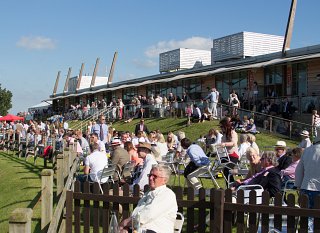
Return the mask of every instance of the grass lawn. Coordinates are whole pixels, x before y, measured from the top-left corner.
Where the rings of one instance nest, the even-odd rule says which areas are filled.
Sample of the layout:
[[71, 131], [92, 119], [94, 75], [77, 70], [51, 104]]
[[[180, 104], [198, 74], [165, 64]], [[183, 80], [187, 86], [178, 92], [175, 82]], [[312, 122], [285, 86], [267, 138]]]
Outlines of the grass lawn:
[[[188, 127], [186, 127], [186, 118], [177, 118], [179, 119], [170, 118], [166, 119], [162, 118], [163, 119], [145, 119], [145, 123], [148, 127], [149, 130], [154, 130], [159, 129], [165, 135], [170, 131], [175, 132], [180, 131], [184, 131], [187, 137], [194, 141], [200, 137], [200, 135], [206, 135], [211, 128], [219, 129], [219, 120], [207, 121], [200, 123], [195, 123]], [[279, 135], [273, 134], [268, 133], [270, 132], [263, 132], [256, 135], [256, 141], [261, 151], [266, 150], [264, 147], [271, 147], [279, 140], [285, 140], [288, 146], [292, 148], [298, 145], [298, 142], [292, 140], [280, 138]], [[129, 123], [124, 123], [124, 121], [120, 121], [116, 122], [112, 125], [116, 130], [121, 131], [127, 131], [134, 132], [135, 126], [140, 120], [136, 119]], [[273, 148], [267, 148], [270, 150]]]
[[40, 232], [40, 227], [41, 221], [40, 217], [41, 207], [41, 202], [39, 201], [41, 193], [41, 179], [40, 174], [43, 168], [41, 159], [39, 159], [36, 166], [33, 165], [33, 159], [30, 159], [30, 162], [25, 162], [24, 158], [20, 159], [11, 152], [8, 154], [5, 152], [0, 152], [0, 227], [0, 233], [9, 232], [9, 225], [8, 220], [12, 211], [17, 208], [29, 208], [33, 209], [32, 228], [32, 232]]

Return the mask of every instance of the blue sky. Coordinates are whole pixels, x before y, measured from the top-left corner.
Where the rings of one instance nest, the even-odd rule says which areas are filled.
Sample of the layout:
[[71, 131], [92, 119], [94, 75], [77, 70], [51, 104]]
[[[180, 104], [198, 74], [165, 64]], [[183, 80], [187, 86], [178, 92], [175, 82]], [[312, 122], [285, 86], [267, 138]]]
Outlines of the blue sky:
[[[82, 63], [86, 63], [84, 73], [92, 75], [94, 65], [97, 57], [101, 57], [98, 75], [106, 75], [106, 70], [109, 71], [114, 52], [118, 50], [118, 57], [113, 82], [151, 75], [159, 73], [158, 53], [182, 47], [210, 50], [212, 39], [243, 31], [248, 31], [279, 35], [284, 35], [290, 6], [292, 0], [196, 0], [163, 0], [159, 1], [143, 0], [128, 1], [120, 0], [115, 1], [95, 0], [90, 1], [80, 0], [57, 0], [53, 1], [45, 0], [33, 0], [23, 1], [11, 0], [1, 2], [0, 15], [0, 81], [2, 88], [6, 88], [13, 92], [13, 107], [9, 112], [14, 113], [27, 110], [30, 106], [40, 103], [42, 99], [47, 99], [52, 92], [57, 73], [61, 70], [61, 77], [58, 92], [62, 90], [69, 67], [72, 67], [72, 76], [76, 76], [79, 72]], [[320, 44], [320, 29], [317, 18], [320, 7], [320, 0], [298, 0], [291, 48], [305, 47], [311, 45]]]

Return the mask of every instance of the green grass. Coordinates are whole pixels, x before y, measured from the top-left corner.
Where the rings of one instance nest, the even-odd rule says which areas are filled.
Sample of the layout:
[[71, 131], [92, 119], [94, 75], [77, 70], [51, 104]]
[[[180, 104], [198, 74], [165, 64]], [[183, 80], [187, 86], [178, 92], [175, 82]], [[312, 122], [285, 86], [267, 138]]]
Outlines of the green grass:
[[[176, 119], [172, 118], [164, 119], [145, 119], [145, 123], [148, 127], [149, 130], [154, 130], [158, 129], [165, 135], [170, 131], [174, 132], [181, 131], [185, 132], [186, 136], [187, 137], [194, 141], [200, 137], [200, 135], [206, 135], [211, 128], [219, 129], [219, 121], [217, 120], [210, 121], [206, 121], [202, 123], [194, 123], [190, 126], [186, 128], [186, 118], [180, 118]], [[292, 148], [298, 145], [298, 142], [280, 137], [276, 134], [271, 134], [268, 132], [264, 132], [256, 135], [256, 141], [261, 151], [266, 149], [263, 147], [271, 147], [279, 140], [285, 140], [288, 146]], [[113, 123], [112, 127], [119, 131], [127, 131], [134, 132], [135, 126], [140, 120], [136, 119], [129, 123], [124, 123], [124, 121], [120, 121]]]
[[33, 209], [32, 228], [32, 232], [40, 232], [41, 222], [40, 216], [41, 208], [41, 204], [39, 200], [41, 193], [41, 178], [40, 174], [43, 168], [40, 164], [42, 161], [38, 161], [36, 166], [33, 165], [33, 159], [30, 159], [30, 162], [25, 162], [24, 158], [20, 159], [11, 152], [8, 154], [5, 152], [0, 152], [0, 223], [0, 233], [9, 232], [9, 225], [8, 220], [13, 210], [17, 208], [29, 208]]

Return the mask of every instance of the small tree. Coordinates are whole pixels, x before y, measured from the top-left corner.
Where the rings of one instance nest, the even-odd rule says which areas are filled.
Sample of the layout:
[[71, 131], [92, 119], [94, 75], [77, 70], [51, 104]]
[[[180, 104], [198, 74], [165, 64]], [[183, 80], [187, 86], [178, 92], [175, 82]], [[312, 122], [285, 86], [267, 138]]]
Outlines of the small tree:
[[3, 90], [0, 83], [0, 115], [4, 116], [5, 115], [9, 112], [7, 111], [12, 108], [12, 102], [11, 104], [12, 95], [11, 91], [7, 90], [5, 87]]

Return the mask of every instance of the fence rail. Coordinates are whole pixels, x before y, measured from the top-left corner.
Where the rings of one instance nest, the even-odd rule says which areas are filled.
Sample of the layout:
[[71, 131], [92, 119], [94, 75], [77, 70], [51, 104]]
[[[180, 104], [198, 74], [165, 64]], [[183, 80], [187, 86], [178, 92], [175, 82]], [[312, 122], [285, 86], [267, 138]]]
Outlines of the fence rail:
[[[307, 232], [308, 228], [308, 217], [314, 217], [314, 232], [320, 232], [320, 197], [316, 199], [316, 209], [307, 209], [308, 200], [307, 196], [302, 196], [299, 201], [301, 207], [296, 206], [297, 201], [292, 193], [288, 195], [287, 207], [282, 205], [282, 196], [280, 193], [276, 194], [275, 199], [271, 199], [268, 192], [263, 192], [262, 197], [262, 204], [256, 204], [256, 194], [254, 190], [250, 192], [249, 202], [246, 204], [243, 190], [238, 191], [236, 201], [234, 201], [234, 194], [231, 190], [211, 189], [209, 199], [206, 195], [206, 190], [200, 189], [198, 197], [194, 195], [194, 190], [190, 188], [184, 190], [180, 187], [174, 187], [173, 189], [176, 195], [178, 206], [178, 211], [184, 214], [186, 219], [183, 232], [195, 232], [194, 226], [198, 224], [198, 232], [205, 232], [207, 223], [209, 232], [223, 232], [227, 233], [232, 232], [236, 229], [237, 232], [257, 232], [258, 228], [262, 233], [267, 232], [272, 228], [289, 232], [296, 232], [297, 229], [301, 232]], [[95, 183], [91, 188], [88, 182], [84, 184], [84, 191], [80, 193], [80, 183], [76, 181], [74, 191], [67, 191], [66, 212], [66, 232], [90, 232], [90, 228], [93, 232], [108, 232], [109, 220], [111, 211], [115, 212], [119, 220], [119, 213], [122, 213], [122, 219], [126, 218], [130, 216], [130, 212], [138, 202], [139, 198], [139, 187], [135, 185], [133, 193], [129, 193], [129, 186], [125, 185], [121, 191], [118, 185], [114, 185], [111, 194], [109, 184], [103, 185], [104, 195], [100, 194], [99, 187]], [[183, 196], [186, 191], [186, 197]], [[274, 203], [270, 206], [271, 201]]]

